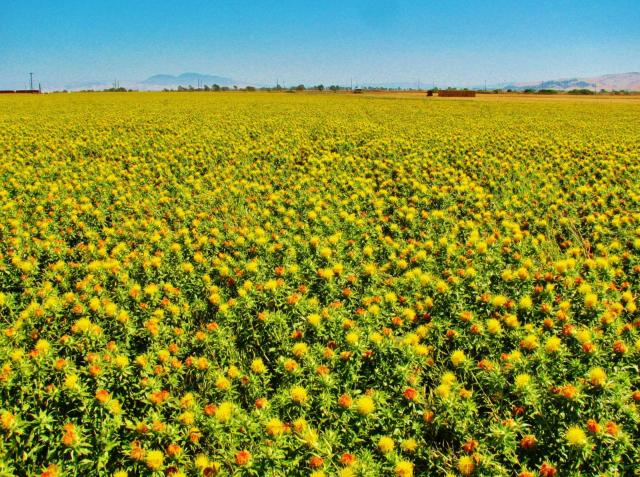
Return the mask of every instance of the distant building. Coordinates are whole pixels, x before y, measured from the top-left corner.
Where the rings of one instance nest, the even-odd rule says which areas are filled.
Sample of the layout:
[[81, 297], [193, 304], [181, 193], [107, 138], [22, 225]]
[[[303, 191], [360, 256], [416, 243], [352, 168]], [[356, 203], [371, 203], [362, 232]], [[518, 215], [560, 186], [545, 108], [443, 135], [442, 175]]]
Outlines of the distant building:
[[473, 97], [477, 96], [475, 91], [465, 90], [439, 90], [438, 92], [438, 96], [441, 97]]
[[27, 89], [23, 90], [0, 90], [0, 94], [39, 94], [41, 90], [32, 90]]

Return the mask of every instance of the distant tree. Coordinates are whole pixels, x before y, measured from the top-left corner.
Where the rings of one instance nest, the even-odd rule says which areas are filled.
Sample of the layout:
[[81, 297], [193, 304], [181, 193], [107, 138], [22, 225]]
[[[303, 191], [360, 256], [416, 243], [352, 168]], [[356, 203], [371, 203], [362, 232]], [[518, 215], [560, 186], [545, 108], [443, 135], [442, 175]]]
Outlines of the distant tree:
[[230, 88], [226, 86], [223, 86], [219, 89], [222, 91], [229, 91], [230, 89]]
[[323, 84], [320, 84], [315, 87], [315, 89], [317, 89], [319, 91], [323, 91], [325, 88]]
[[236, 85], [233, 86], [234, 90], [238, 91], [236, 90], [238, 90], [238, 86]]
[[220, 91], [221, 87], [217, 84], [213, 84], [211, 87], [212, 90], [215, 91]]
[[245, 90], [249, 92], [253, 92], [257, 90], [256, 89], [254, 86], [246, 86]]
[[210, 87], [209, 86], [205, 84], [203, 88], [205, 91], [210, 91]]
[[569, 91], [568, 90], [568, 94], [577, 95], [594, 95], [595, 93], [593, 90], [585, 88], [581, 88], [583, 89], [573, 89]]

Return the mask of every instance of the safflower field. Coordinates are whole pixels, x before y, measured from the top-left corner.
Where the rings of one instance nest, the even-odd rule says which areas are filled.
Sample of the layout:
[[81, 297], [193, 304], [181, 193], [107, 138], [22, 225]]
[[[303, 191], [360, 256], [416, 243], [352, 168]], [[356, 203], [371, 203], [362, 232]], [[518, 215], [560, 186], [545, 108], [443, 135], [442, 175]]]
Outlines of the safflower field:
[[640, 103], [636, 100], [550, 99], [449, 100], [341, 95], [235, 93], [217, 94], [107, 93], [0, 97], [0, 475], [35, 476], [511, 476], [631, 476], [640, 474]]

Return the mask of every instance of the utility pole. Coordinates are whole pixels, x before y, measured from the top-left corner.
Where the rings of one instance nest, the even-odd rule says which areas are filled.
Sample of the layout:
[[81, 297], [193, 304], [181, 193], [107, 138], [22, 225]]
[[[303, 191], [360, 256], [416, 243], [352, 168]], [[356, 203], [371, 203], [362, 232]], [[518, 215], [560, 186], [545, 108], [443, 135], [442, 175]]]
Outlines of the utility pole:
[[30, 77], [30, 90], [33, 90], [33, 74], [35, 73], [31, 72], [29, 73]]
[[484, 86], [484, 90], [486, 93], [487, 89], [487, 82], [485, 79]]

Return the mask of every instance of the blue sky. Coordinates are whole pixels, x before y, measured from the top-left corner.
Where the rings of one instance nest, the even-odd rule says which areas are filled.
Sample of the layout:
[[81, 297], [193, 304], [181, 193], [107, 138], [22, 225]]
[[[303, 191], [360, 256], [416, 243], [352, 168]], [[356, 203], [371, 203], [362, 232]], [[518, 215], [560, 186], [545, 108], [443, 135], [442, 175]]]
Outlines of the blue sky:
[[448, 0], [292, 1], [118, 0], [102, 1], [80, 0], [4, 0], [0, 9], [0, 87], [25, 87], [29, 71], [34, 71], [36, 80], [48, 85], [99, 80], [137, 81], [158, 73], [178, 74], [189, 71], [228, 76], [246, 83], [271, 84], [277, 79], [289, 85], [301, 83], [347, 84], [352, 77], [356, 83], [421, 82], [425, 84], [464, 85], [596, 75], [640, 70], [640, 0]]

